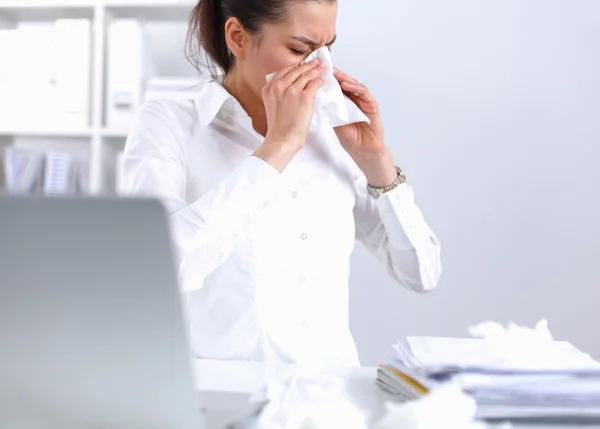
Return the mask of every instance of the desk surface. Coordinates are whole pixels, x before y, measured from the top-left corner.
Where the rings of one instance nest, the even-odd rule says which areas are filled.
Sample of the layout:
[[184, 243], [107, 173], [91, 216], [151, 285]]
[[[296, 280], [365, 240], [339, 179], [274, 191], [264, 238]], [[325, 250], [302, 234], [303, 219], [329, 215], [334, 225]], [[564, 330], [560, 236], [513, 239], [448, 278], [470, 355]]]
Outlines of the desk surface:
[[[226, 424], [250, 414], [255, 409], [256, 405], [249, 402], [250, 396], [256, 392], [270, 380], [281, 379], [297, 374], [302, 370], [301, 366], [286, 364], [269, 364], [250, 362], [216, 361], [212, 360], [197, 360], [195, 370], [196, 384], [201, 392], [203, 401], [207, 411], [208, 429], [214, 429], [223, 428]], [[358, 407], [371, 413], [381, 414], [385, 401], [384, 394], [375, 386], [376, 368], [358, 367], [344, 371], [346, 391]]]
[[[228, 423], [248, 415], [254, 410], [255, 406], [249, 402], [250, 396], [261, 388], [268, 380], [284, 378], [299, 373], [301, 366], [285, 364], [269, 364], [249, 362], [198, 360], [195, 367], [196, 384], [201, 392], [206, 409], [209, 429], [221, 429]], [[361, 367], [349, 369], [344, 373], [346, 391], [357, 407], [368, 412], [373, 417], [381, 417], [387, 396], [375, 386], [376, 368]], [[574, 429], [574, 426], [527, 426], [513, 425], [514, 429], [528, 428], [545, 429]], [[596, 426], [586, 426], [587, 429], [600, 429]]]

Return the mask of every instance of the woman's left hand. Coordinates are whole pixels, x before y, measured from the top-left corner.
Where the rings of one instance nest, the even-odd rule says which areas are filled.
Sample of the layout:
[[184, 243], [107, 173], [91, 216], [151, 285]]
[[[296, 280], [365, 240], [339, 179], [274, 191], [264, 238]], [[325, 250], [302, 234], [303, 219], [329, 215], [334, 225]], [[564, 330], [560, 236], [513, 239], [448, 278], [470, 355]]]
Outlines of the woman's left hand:
[[383, 127], [378, 104], [366, 87], [355, 79], [335, 68], [334, 75], [340, 84], [342, 90], [363, 112], [370, 119], [371, 123], [362, 122], [336, 127], [335, 131], [342, 146], [351, 156], [367, 177], [370, 185], [378, 187], [385, 187], [392, 183], [397, 177], [397, 173], [391, 153], [385, 145]]

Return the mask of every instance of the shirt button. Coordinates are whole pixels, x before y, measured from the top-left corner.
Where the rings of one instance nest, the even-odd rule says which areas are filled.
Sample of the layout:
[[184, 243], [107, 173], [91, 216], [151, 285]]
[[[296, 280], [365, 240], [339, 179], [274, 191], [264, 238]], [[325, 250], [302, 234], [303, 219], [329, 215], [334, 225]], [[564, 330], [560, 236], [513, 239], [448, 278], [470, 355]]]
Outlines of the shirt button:
[[301, 241], [302, 240], [306, 240], [308, 238], [308, 234], [304, 233], [303, 232], [300, 236]]
[[297, 191], [294, 191], [291, 195], [291, 197], [295, 199], [296, 198], [300, 195], [299, 194]]
[[298, 281], [300, 283], [304, 283], [306, 282], [306, 278], [303, 276], [299, 278]]

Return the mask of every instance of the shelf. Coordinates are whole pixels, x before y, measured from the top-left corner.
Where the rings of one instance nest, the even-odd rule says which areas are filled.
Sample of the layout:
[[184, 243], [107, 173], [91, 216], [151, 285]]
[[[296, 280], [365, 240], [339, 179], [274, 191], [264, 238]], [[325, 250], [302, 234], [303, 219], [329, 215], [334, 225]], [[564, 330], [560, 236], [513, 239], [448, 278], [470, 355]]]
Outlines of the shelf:
[[91, 8], [100, 3], [100, 1], [86, 0], [57, 0], [53, 1], [43, 0], [0, 0], [0, 9], [7, 8], [20, 8], [24, 9], [31, 8], [62, 8], [85, 7]]
[[105, 5], [110, 15], [117, 18], [132, 18], [141, 19], [147, 21], [180, 21], [187, 22], [189, 18], [190, 13], [195, 5], [195, 2], [187, 1], [165, 1], [113, 0], [106, 0]]
[[63, 0], [51, 4], [47, 1], [41, 0], [16, 0], [0, 1], [0, 17], [4, 18], [9, 21], [48, 21], [65, 18], [70, 19], [81, 18], [92, 19], [94, 12], [94, 5], [90, 2], [86, 2], [74, 0]]
[[92, 19], [95, 7], [104, 7], [115, 17], [136, 18], [144, 20], [161, 21], [187, 21], [189, 14], [197, 2], [188, 0], [102, 0], [60, 0], [52, 2], [45, 0], [0, 0], [0, 17], [10, 21], [46, 21], [64, 18], [81, 18]]
[[92, 136], [92, 129], [0, 129], [0, 136], [11, 137], [69, 137], [69, 138], [73, 137], [88, 138]]
[[152, 73], [159, 75], [176, 75], [187, 65], [184, 54], [184, 46], [188, 19], [198, 0], [0, 0], [0, 28], [12, 29], [30, 21], [49, 23], [57, 19], [81, 18], [90, 20], [93, 41], [90, 89], [91, 98], [89, 102], [91, 125], [83, 129], [69, 129], [68, 124], [47, 122], [43, 124], [13, 123], [4, 120], [0, 130], [0, 148], [11, 145], [33, 147], [57, 147], [67, 150], [78, 147], [80, 142], [88, 151], [90, 159], [90, 189], [93, 194], [110, 192], [113, 187], [116, 154], [123, 150], [129, 131], [127, 127], [111, 127], [103, 126], [106, 109], [107, 73], [107, 59], [109, 55], [109, 30], [113, 20], [120, 18], [132, 18], [146, 23], [144, 30], [148, 49], [157, 65], [145, 63], [144, 67], [152, 67]]
[[103, 0], [99, 2], [106, 7], [132, 7], [137, 8], [168, 7], [173, 8], [182, 7], [193, 8], [198, 2], [195, 0]]
[[6, 128], [4, 129], [0, 129], [0, 137], [73, 137], [86, 138], [98, 135], [105, 138], [126, 139], [129, 133], [129, 129], [112, 128], [114, 129], [104, 128], [99, 130], [85, 129], [50, 129], [46, 128], [42, 129], [13, 129]]
[[99, 135], [105, 138], [126, 139], [129, 133], [129, 130], [123, 129], [105, 129], [107, 128], [100, 130]]

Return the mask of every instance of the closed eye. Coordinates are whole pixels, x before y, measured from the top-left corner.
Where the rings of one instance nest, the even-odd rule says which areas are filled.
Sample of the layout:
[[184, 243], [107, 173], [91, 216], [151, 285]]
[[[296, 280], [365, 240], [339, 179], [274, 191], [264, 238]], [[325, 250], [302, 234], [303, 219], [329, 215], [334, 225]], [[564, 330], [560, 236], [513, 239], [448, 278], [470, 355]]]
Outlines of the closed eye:
[[290, 50], [295, 54], [301, 56], [308, 54], [309, 50], [299, 50], [291, 48]]
[[[299, 50], [291, 48], [290, 50], [296, 55], [301, 56], [307, 55], [309, 52], [309, 50]], [[332, 47], [331, 45], [327, 45], [328, 50], [331, 51], [332, 51]]]
[[[316, 49], [320, 46], [318, 43], [305, 37], [299, 36], [293, 36], [292, 39], [301, 42], [306, 45], [312, 48], [310, 49], [302, 50], [290, 48], [291, 52], [298, 56], [307, 55], [311, 51]], [[326, 45], [330, 51], [337, 38], [337, 35]]]

